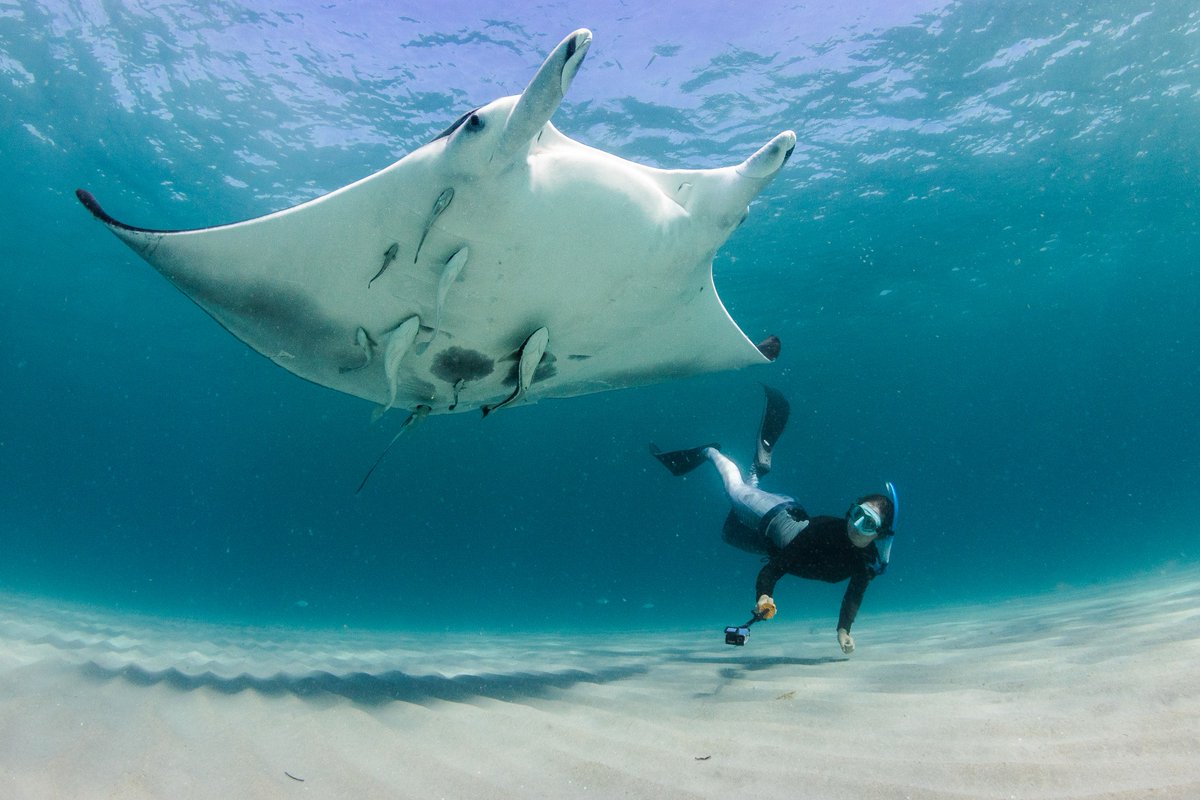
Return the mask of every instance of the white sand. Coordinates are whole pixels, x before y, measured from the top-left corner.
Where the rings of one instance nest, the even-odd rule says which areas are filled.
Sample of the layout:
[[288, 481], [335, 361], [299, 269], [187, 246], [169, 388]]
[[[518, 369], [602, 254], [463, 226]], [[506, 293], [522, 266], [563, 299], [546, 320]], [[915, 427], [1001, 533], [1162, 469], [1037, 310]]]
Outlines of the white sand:
[[1200, 569], [1178, 570], [1132, 582], [997, 604], [909, 614], [864, 614], [854, 631], [860, 651], [845, 659], [823, 624], [774, 621], [757, 626], [747, 648], [725, 647], [717, 629], [609, 636], [389, 636], [348, 632], [321, 634], [204, 625], [122, 616], [13, 596], [0, 596], [0, 798], [577, 798], [1198, 798], [1200, 789]]

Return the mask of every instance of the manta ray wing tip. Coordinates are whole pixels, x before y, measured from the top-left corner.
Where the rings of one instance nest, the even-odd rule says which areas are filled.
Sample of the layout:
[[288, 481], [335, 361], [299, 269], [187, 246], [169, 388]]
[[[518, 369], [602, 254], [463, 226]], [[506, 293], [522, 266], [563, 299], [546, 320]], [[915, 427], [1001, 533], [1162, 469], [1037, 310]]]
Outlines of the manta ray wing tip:
[[145, 230], [131, 226], [116, 219], [103, 209], [94, 196], [88, 191], [78, 187], [74, 192], [78, 199], [95, 218], [112, 228], [124, 230], [141, 232]]
[[771, 335], [755, 346], [759, 351], [768, 361], [773, 362], [777, 360], [781, 351], [781, 340], [775, 335]]
[[108, 221], [112, 219], [102, 208], [94, 196], [88, 190], [81, 188], [76, 188], [75, 193], [77, 198], [94, 216], [103, 221]]

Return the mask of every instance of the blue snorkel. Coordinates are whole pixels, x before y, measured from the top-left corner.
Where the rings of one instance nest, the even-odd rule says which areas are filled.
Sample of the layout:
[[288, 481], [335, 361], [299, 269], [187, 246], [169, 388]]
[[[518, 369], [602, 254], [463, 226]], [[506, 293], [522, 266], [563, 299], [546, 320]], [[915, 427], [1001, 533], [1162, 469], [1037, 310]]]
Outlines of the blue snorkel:
[[875, 542], [878, 553], [878, 557], [870, 568], [876, 576], [882, 575], [886, 570], [890, 560], [890, 555], [894, 537], [894, 531], [898, 514], [898, 496], [894, 484], [890, 481], [885, 484], [886, 490], [893, 506], [892, 513], [892, 519], [887, 529], [891, 535], [878, 537]]
[[898, 516], [898, 496], [894, 484], [890, 481], [885, 484], [885, 486], [893, 506], [893, 514], [891, 523], [889, 527], [894, 530]]

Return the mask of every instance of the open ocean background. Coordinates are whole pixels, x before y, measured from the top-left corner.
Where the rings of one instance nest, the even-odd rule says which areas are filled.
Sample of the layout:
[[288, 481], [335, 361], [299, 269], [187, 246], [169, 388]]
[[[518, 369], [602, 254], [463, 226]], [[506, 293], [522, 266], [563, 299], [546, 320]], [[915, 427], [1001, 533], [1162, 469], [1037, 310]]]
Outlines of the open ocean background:
[[[794, 414], [764, 488], [796, 495], [811, 512], [841, 514], [855, 497], [894, 480], [903, 502], [891, 569], [869, 589], [856, 633], [880, 610], [936, 607], [1113, 580], [1198, 561], [1195, 518], [1200, 492], [1200, 9], [1185, 0], [954, 2], [910, 0], [641, 3], [250, 2], [0, 2], [0, 583], [7, 590], [194, 619], [316, 626], [504, 630], [725, 626], [748, 617], [758, 560], [720, 542], [726, 504], [712, 469], [674, 480], [646, 454], [649, 440], [671, 449], [716, 440], [743, 465], [749, 461], [765, 380], [790, 396]], [[353, 491], [405, 415], [370, 424], [371, 405], [291, 376], [234, 339], [94, 220], [72, 195], [85, 186], [119, 219], [153, 228], [199, 227], [257, 216], [318, 196], [382, 168], [428, 140], [467, 109], [522, 89], [547, 53], [569, 31], [586, 25], [596, 39], [554, 123], [569, 136], [634, 161], [671, 168], [735, 164], [784, 128], [798, 131], [796, 154], [716, 259], [716, 284], [731, 314], [754, 341], [776, 332], [785, 345], [777, 365], [506, 410], [482, 422], [476, 414], [433, 417], [398, 444], [359, 497]], [[833, 631], [842, 588], [785, 578], [776, 592], [782, 618], [810, 618]]]

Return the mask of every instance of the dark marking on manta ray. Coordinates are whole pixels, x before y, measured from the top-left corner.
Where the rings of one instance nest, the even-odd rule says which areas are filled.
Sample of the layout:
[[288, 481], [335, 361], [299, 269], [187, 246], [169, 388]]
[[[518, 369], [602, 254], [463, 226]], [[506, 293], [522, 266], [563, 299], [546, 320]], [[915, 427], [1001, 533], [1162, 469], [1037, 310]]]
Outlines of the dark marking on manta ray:
[[488, 376], [494, 371], [495, 365], [493, 360], [480, 352], [456, 346], [452, 346], [438, 353], [431, 367], [432, 374], [452, 385], [465, 381], [477, 380]]
[[570, 354], [567, 356], [568, 360], [572, 360], [579, 361], [588, 359], [592, 357], [591, 355], [581, 354]]
[[198, 273], [174, 272], [163, 270], [163, 274], [203, 308], [213, 304], [225, 308], [230, 318], [213, 318], [237, 337], [241, 338], [240, 325], [253, 320], [263, 332], [272, 335], [253, 338], [254, 346], [265, 354], [295, 348], [299, 343], [309, 353], [334, 363], [350, 363], [362, 353], [351, 337], [347, 338], [344, 327], [324, 313], [309, 295], [292, 287], [274, 285], [265, 281], [220, 281]]
[[382, 265], [376, 274], [372, 277], [368, 283], [368, 288], [370, 288], [373, 282], [381, 276], [391, 263], [395, 260], [398, 253], [398, 243], [393, 243], [384, 253]]

